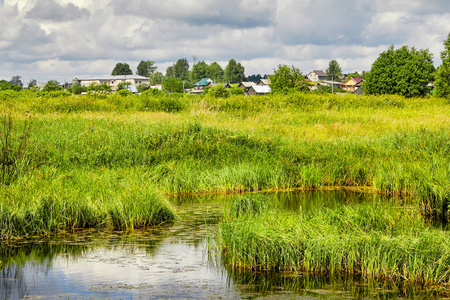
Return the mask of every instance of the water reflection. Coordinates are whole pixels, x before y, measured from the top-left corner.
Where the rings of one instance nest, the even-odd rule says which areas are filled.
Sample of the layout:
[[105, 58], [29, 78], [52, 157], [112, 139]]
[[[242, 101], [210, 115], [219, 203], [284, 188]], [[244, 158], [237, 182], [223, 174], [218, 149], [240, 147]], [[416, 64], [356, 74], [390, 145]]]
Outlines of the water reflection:
[[[67, 298], [188, 298], [199, 299], [221, 298], [225, 299], [248, 298], [372, 298], [407, 297], [412, 295], [409, 290], [401, 287], [351, 279], [335, 278], [303, 274], [257, 273], [242, 273], [230, 271], [207, 253], [207, 237], [213, 234], [216, 225], [220, 220], [224, 208], [234, 195], [199, 195], [172, 199], [177, 206], [177, 212], [181, 218], [171, 226], [126, 232], [84, 230], [74, 234], [61, 234], [51, 239], [43, 241], [26, 241], [10, 244], [4, 242], [0, 244], [0, 298], [15, 299], [39, 297], [46, 298], [62, 297]], [[333, 207], [380, 200], [377, 195], [345, 190], [331, 190], [315, 192], [287, 192], [265, 193], [279, 206], [287, 210], [310, 212], [319, 207]]]

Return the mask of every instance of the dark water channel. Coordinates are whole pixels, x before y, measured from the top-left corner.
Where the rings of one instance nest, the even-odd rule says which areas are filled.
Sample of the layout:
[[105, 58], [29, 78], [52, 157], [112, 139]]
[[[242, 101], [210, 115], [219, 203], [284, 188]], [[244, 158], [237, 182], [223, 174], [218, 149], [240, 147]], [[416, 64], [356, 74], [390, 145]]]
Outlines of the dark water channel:
[[[86, 230], [73, 234], [62, 234], [50, 240], [28, 241], [17, 243], [2, 243], [0, 249], [1, 272], [0, 287], [0, 299], [185, 299], [295, 299], [394, 298], [427, 297], [428, 295], [406, 290], [397, 286], [348, 278], [333, 278], [303, 274], [258, 273], [254, 274], [232, 272], [218, 263], [218, 259], [207, 253], [207, 237], [213, 234], [225, 206], [230, 201], [230, 196], [198, 196], [174, 199], [181, 220], [167, 227], [126, 232]], [[308, 211], [321, 206], [349, 205], [365, 201], [373, 201], [377, 196], [356, 191], [331, 190], [311, 192], [281, 192], [268, 194], [286, 209]]]

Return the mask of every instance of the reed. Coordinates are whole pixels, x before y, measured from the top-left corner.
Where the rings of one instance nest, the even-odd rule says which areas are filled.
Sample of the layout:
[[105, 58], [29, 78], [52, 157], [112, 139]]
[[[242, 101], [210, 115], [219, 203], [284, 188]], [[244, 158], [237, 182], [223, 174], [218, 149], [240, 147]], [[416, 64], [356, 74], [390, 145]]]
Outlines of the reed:
[[[223, 99], [207, 96], [167, 95], [146, 93], [132, 96], [97, 94], [78, 96], [61, 93], [0, 92], [0, 110], [10, 114], [18, 124], [29, 117], [34, 121], [28, 140], [28, 150], [24, 156], [27, 168], [17, 172], [11, 185], [1, 184], [2, 196], [0, 205], [5, 212], [24, 215], [31, 210], [33, 200], [15, 212], [9, 211], [8, 195], [31, 184], [36, 190], [27, 190], [37, 196], [41, 186], [53, 190], [54, 194], [43, 193], [39, 207], [56, 203], [62, 198], [58, 179], [87, 173], [108, 172], [119, 177], [123, 174], [132, 174], [132, 179], [165, 194], [179, 194], [205, 192], [234, 192], [292, 188], [311, 189], [333, 186], [367, 186], [378, 192], [388, 194], [407, 194], [415, 196], [425, 215], [446, 221], [449, 217], [447, 206], [450, 187], [450, 117], [450, 105], [447, 99], [426, 98], [408, 99], [389, 95], [360, 97], [351, 95], [322, 95], [299, 93], [258, 97], [231, 96]], [[127, 215], [134, 207], [115, 203], [104, 209], [96, 209], [97, 196], [92, 196], [86, 203], [83, 214], [86, 226], [104, 226], [91, 220], [108, 215], [108, 224], [129, 227], [150, 224]], [[121, 188], [115, 193], [108, 194], [108, 198], [121, 201], [127, 197]], [[11, 136], [21, 137], [20, 127], [11, 127]], [[77, 200], [69, 191], [68, 202]]]
[[[365, 204], [333, 209], [322, 208], [313, 213], [307, 214], [301, 212], [293, 213], [282, 212], [267, 204], [267, 210], [250, 210], [237, 216], [234, 212], [236, 203], [233, 203], [228, 214], [219, 226], [215, 245], [222, 250], [224, 262], [233, 269], [272, 270], [289, 270], [338, 275], [343, 274], [363, 276], [369, 278], [429, 284], [442, 284], [448, 282], [449, 278], [450, 249], [449, 245], [450, 237], [447, 232], [428, 226], [416, 209], [393, 208], [391, 204], [383, 203]], [[249, 199], [237, 199], [238, 203], [246, 203]]]
[[172, 221], [177, 218], [174, 207], [151, 185], [143, 184], [142, 179], [137, 178], [135, 173], [126, 171], [121, 172], [106, 170], [94, 170], [76, 170], [61, 176], [45, 179], [36, 177], [21, 181], [12, 186], [0, 189], [1, 202], [0, 211], [0, 237], [4, 239], [37, 235], [45, 235], [54, 233], [59, 231], [93, 227], [98, 228], [113, 228], [127, 230], [147, 226], [158, 226]]

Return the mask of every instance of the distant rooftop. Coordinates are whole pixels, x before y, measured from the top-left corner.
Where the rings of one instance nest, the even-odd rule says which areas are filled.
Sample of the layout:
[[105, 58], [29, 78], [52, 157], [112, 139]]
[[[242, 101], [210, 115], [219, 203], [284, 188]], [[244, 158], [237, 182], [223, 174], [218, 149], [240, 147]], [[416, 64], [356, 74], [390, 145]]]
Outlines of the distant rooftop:
[[101, 80], [105, 81], [121, 79], [127, 78], [125, 79], [143, 80], [147, 80], [150, 78], [138, 75], [98, 75], [96, 76], [85, 76], [75, 77], [74, 80], [90, 81], [95, 80]]

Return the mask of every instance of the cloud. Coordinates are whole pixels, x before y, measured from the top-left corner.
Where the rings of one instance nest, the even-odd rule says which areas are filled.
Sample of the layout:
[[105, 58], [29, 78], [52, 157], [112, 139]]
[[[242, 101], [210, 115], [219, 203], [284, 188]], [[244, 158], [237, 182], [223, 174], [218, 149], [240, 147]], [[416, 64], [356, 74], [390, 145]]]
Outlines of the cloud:
[[204, 0], [173, 0], [169, 1], [163, 0], [144, 1], [138, 0], [117, 0], [112, 3], [115, 14], [120, 15], [128, 14], [153, 19], [170, 19], [195, 25], [207, 25], [216, 24], [225, 25], [229, 27], [250, 27], [269, 26], [272, 22], [276, 14], [277, 6], [278, 1], [268, 0], [230, 0], [226, 1]]
[[426, 3], [422, 0], [361, 0], [357, 1], [313, 0], [159, 0], [7, 0], [0, 7], [0, 78], [10, 78], [14, 75], [20, 75], [25, 78], [50, 79], [80, 75], [109, 74], [116, 62], [128, 62], [134, 71], [139, 60], [153, 60], [162, 72], [180, 58], [187, 58], [192, 64], [192, 55], [209, 62], [218, 61], [224, 68], [231, 57], [243, 64], [248, 74], [259, 73], [263, 74], [270, 73], [279, 64], [294, 65], [306, 73], [313, 69], [326, 69], [329, 61], [336, 58], [344, 71], [368, 70], [379, 54], [392, 44], [397, 48], [402, 45], [414, 46], [420, 49], [428, 49], [435, 54], [435, 63], [440, 64], [439, 53], [450, 29], [450, 0], [436, 0]]
[[90, 16], [90, 12], [84, 8], [80, 8], [72, 3], [69, 3], [65, 6], [56, 2], [55, 0], [40, 0], [35, 2], [35, 6], [29, 10], [25, 17], [37, 20], [42, 20], [56, 22], [63, 22], [72, 21], [84, 18], [88, 18]]

